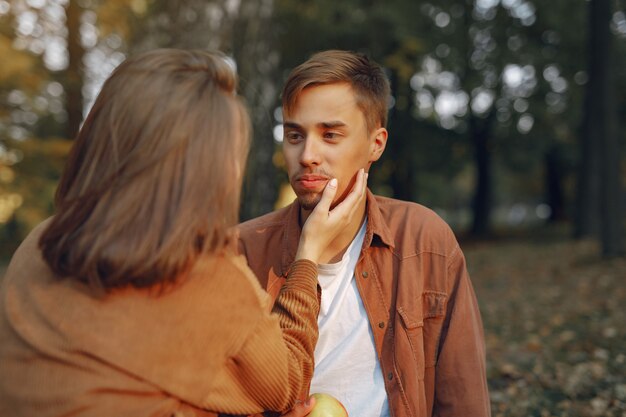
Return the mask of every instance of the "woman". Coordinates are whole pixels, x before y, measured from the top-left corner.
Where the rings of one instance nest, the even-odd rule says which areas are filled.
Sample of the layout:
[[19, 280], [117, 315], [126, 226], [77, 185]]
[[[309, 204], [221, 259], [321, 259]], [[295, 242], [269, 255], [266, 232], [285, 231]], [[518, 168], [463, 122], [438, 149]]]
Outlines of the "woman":
[[304, 228], [297, 256], [273, 310], [244, 260], [234, 255], [232, 227], [237, 219], [241, 183], [248, 147], [248, 116], [236, 94], [236, 76], [223, 55], [197, 51], [157, 50], [132, 58], [120, 65], [105, 83], [76, 140], [56, 195], [56, 214], [35, 229], [16, 252], [1, 285], [0, 316], [0, 416], [201, 416], [215, 413], [246, 414], [269, 410], [286, 411], [307, 390], [313, 367], [313, 351], [317, 336], [317, 261], [322, 251], [344, 225], [365, 192], [365, 177], [362, 172], [351, 194], [342, 204], [328, 212], [337, 186], [332, 182]]

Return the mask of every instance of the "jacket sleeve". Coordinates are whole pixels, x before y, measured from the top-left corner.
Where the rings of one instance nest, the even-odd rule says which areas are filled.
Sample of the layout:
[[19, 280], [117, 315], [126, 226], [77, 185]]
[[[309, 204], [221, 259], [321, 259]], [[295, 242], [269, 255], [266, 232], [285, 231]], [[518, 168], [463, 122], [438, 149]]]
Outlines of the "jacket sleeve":
[[293, 263], [286, 281], [275, 303], [272, 314], [265, 313], [260, 319], [257, 326], [238, 352], [233, 355], [226, 366], [227, 379], [238, 383], [228, 385], [228, 392], [217, 389], [208, 400], [212, 406], [225, 413], [238, 414], [271, 410], [284, 412], [290, 410], [312, 377], [314, 364], [313, 355], [318, 336], [317, 317], [319, 310], [319, 303], [317, 295], [317, 265], [307, 260], [301, 260]]
[[433, 411], [433, 416], [444, 417], [467, 416], [479, 417], [491, 415], [486, 375], [484, 335], [482, 322], [475, 294], [467, 271], [463, 254], [457, 244], [448, 264], [449, 295], [446, 318], [443, 326], [435, 378], [435, 397]]

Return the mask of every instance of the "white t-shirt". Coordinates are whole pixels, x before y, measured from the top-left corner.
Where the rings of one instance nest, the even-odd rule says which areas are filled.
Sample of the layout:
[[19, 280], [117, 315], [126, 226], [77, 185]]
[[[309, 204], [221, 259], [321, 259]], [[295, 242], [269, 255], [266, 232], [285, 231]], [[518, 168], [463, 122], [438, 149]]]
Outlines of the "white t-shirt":
[[375, 349], [373, 336], [364, 306], [359, 294], [354, 276], [354, 270], [359, 257], [366, 230], [366, 221], [340, 261], [334, 264], [319, 264], [318, 278], [322, 291], [320, 314], [318, 318], [319, 339], [315, 349], [315, 368], [311, 388], [311, 393], [321, 392], [331, 394], [342, 402], [351, 417], [389, 417], [390, 413], [382, 373]]

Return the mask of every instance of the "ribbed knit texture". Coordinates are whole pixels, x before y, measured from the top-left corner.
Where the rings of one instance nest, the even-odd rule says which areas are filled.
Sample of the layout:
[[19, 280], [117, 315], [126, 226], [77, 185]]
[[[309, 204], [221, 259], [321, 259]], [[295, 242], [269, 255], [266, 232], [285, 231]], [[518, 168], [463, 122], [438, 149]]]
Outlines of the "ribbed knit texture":
[[38, 228], [26, 240], [15, 255], [0, 286], [0, 415], [16, 417], [55, 417], [65, 415], [97, 417], [126, 416], [140, 417], [157, 416], [213, 416], [209, 411], [236, 414], [251, 414], [266, 410], [287, 410], [308, 386], [313, 371], [313, 352], [317, 337], [317, 315], [319, 308], [316, 286], [317, 266], [309, 261], [298, 261], [292, 265], [287, 281], [275, 304], [274, 313], [270, 313], [271, 300], [262, 290], [243, 258], [222, 257], [200, 261], [188, 280], [160, 295], [150, 291], [129, 288], [115, 291], [104, 299], [94, 298], [84, 286], [68, 280], [58, 281], [42, 260], [36, 243], [42, 228]]

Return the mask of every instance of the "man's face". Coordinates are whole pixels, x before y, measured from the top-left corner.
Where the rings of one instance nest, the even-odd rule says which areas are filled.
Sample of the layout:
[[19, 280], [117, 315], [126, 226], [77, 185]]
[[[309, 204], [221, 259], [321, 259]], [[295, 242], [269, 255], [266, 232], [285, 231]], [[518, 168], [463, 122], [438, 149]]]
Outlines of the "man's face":
[[284, 130], [283, 151], [285, 158], [290, 182], [304, 210], [312, 210], [319, 201], [327, 182], [332, 178], [338, 178], [338, 189], [332, 207], [343, 200], [354, 184], [358, 170], [363, 167], [367, 172], [372, 162], [378, 160], [384, 149], [388, 133], [382, 127], [368, 133], [365, 116], [357, 105], [353, 91], [348, 83], [335, 83], [309, 87], [301, 92], [291, 112], [284, 112]]

